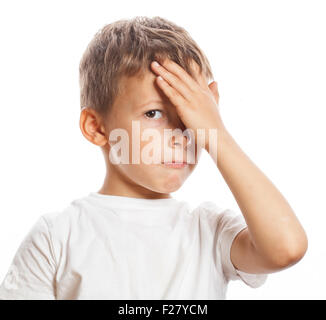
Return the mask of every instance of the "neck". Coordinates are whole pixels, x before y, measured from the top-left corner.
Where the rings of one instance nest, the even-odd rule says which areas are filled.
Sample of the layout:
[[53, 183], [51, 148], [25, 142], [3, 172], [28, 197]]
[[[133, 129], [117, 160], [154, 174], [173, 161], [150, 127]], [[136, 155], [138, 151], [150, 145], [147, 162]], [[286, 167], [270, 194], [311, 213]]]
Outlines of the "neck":
[[148, 189], [136, 183], [116, 170], [110, 168], [107, 172], [102, 186], [98, 193], [102, 194], [111, 195], [131, 197], [135, 198], [150, 199], [173, 199], [169, 193], [159, 193]]

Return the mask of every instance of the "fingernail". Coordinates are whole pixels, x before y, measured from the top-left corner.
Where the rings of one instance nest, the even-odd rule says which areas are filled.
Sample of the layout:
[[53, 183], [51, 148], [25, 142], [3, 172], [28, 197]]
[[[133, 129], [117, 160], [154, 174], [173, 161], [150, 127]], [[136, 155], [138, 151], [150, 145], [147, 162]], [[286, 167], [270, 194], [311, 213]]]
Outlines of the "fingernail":
[[159, 63], [155, 61], [153, 63], [154, 67], [158, 67], [159, 65]]

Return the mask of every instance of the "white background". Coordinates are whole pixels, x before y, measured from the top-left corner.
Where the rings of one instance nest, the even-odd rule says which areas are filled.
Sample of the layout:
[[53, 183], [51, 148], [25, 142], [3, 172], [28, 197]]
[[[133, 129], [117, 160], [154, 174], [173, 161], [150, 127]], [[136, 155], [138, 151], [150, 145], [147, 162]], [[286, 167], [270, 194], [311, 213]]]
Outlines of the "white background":
[[[294, 266], [278, 273], [270, 274], [266, 283], [260, 288], [252, 289], [240, 281], [230, 281], [226, 299], [325, 299], [326, 269], [325, 229], [326, 217], [325, 203], [326, 159], [325, 147], [326, 95], [326, 10], [324, 1], [174, 1], [30, 1], [1, 1], [0, 10], [0, 90], [1, 116], [0, 135], [1, 143], [0, 190], [0, 281], [2, 282], [17, 249], [23, 238], [40, 215], [63, 208], [74, 199], [100, 189], [105, 173], [103, 156], [99, 148], [88, 142], [82, 135], [79, 128], [79, 100], [78, 67], [81, 56], [94, 34], [106, 24], [122, 18], [129, 18], [137, 15], [162, 16], [186, 28], [209, 58], [219, 89], [221, 114], [227, 127], [240, 146], [286, 197], [306, 231], [309, 239], [309, 248], [304, 258]], [[182, 188], [171, 195], [176, 198], [188, 200], [195, 204], [204, 200], [210, 200], [240, 212], [235, 200], [215, 165], [207, 153], [203, 153], [201, 162]]]

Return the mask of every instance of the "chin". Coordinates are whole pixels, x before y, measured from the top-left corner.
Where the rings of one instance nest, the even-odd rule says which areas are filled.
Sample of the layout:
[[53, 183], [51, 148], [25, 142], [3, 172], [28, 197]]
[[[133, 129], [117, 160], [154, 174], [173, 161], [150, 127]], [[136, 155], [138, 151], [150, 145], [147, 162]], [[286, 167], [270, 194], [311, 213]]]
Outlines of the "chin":
[[173, 181], [164, 181], [166, 182], [153, 185], [155, 184], [152, 184], [150, 188], [149, 185], [147, 188], [157, 193], [164, 194], [168, 194], [177, 191], [182, 185], [182, 183]]
[[177, 191], [180, 187], [176, 188], [169, 188], [161, 189], [161, 193], [168, 194], [172, 193]]
[[166, 181], [164, 185], [161, 189], [161, 192], [166, 193], [171, 193], [176, 191], [181, 188], [182, 184], [180, 181]]

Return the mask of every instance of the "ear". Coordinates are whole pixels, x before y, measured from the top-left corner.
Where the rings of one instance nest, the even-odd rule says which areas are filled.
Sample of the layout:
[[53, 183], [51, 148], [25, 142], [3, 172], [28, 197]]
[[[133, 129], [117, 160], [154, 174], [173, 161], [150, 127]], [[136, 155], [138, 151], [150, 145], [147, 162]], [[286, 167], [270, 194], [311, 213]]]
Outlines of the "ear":
[[212, 92], [217, 103], [219, 103], [219, 95], [217, 83], [218, 82], [215, 81], [211, 82], [208, 86], [211, 91]]
[[91, 142], [92, 143], [98, 146], [103, 146], [107, 143], [107, 139], [105, 133], [105, 129], [103, 125], [102, 124], [101, 119], [97, 112], [93, 109], [88, 107], [84, 107], [81, 111], [79, 125], [81, 131], [85, 138]]

